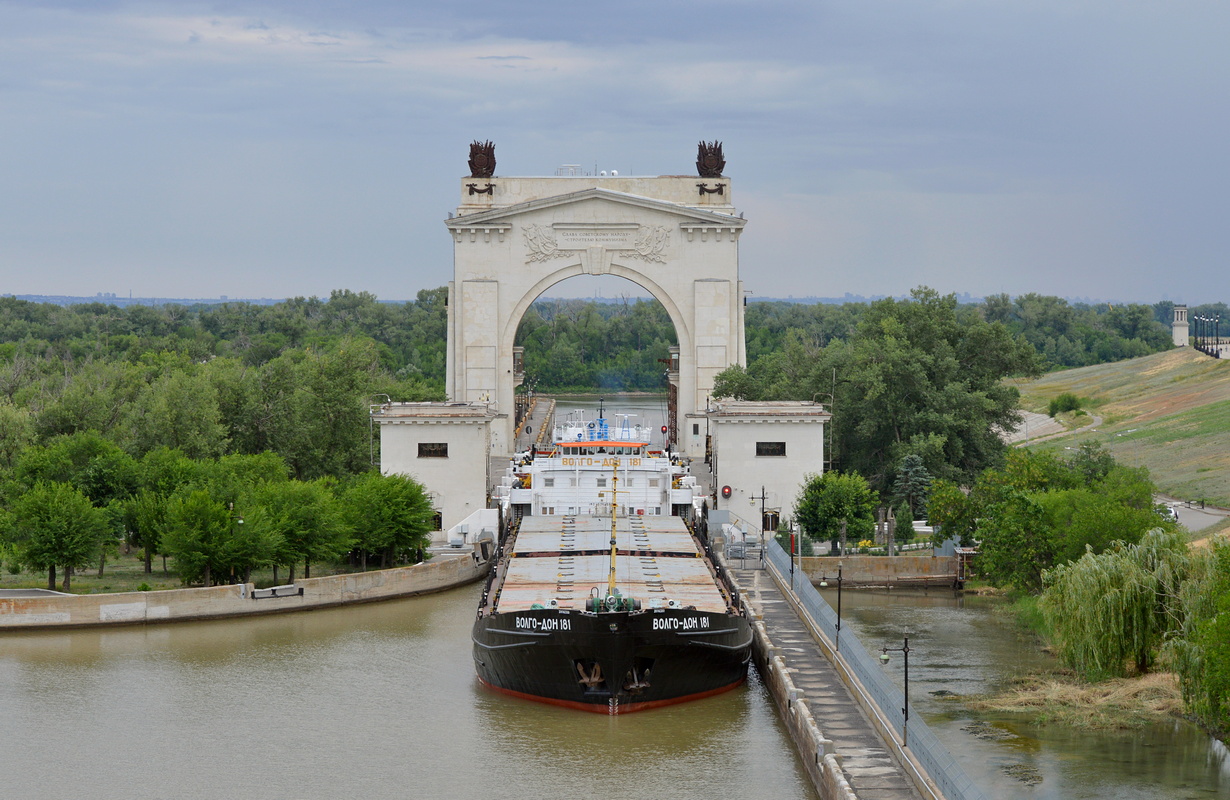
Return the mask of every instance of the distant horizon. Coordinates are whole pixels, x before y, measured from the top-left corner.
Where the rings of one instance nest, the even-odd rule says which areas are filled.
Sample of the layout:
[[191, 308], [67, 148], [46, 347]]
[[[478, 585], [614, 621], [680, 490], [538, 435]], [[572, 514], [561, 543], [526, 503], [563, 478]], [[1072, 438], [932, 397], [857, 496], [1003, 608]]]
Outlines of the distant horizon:
[[[213, 297], [170, 297], [127, 295], [100, 292], [93, 295], [60, 295], [0, 293], [0, 296], [33, 302], [66, 306], [100, 302], [121, 307], [133, 305], [153, 306], [174, 304], [181, 305], [220, 305], [226, 303], [244, 303], [256, 305], [273, 305], [299, 297], [319, 299], [328, 302], [329, 296], [313, 295], [293, 295], [285, 297], [243, 297], [224, 295]], [[840, 296], [749, 296], [746, 302], [789, 302], [810, 305], [820, 304], [835, 305], [846, 303], [868, 303], [887, 298], [908, 299], [909, 293], [898, 294], [860, 295], [847, 292]], [[1180, 303], [1165, 297], [1149, 302], [1134, 300], [1094, 298], [1075, 296], [1052, 295], [1041, 292], [1025, 292], [1021, 294], [1008, 294], [1013, 299], [1026, 294], [1060, 298], [1069, 304], [1100, 305], [1154, 305], [1160, 302], [1170, 302], [1187, 306], [1215, 305], [1224, 301], [1214, 299], [1198, 303]], [[608, 303], [624, 301], [656, 301], [651, 295], [596, 295], [580, 296], [544, 294], [534, 301], [576, 300]], [[976, 304], [985, 302], [986, 297], [965, 292], [953, 292], [960, 304]], [[412, 303], [415, 298], [386, 298], [372, 292], [380, 303]], [[357, 294], [368, 290], [351, 290]]]

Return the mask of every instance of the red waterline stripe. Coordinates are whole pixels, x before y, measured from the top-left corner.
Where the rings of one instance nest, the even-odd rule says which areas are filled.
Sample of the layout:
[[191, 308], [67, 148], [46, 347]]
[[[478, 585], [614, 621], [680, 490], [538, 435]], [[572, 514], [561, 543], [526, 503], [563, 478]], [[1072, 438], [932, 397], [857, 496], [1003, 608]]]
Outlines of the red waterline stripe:
[[479, 683], [496, 692], [519, 698], [572, 709], [609, 715], [630, 713], [658, 708], [701, 699], [723, 693], [734, 689], [745, 682], [746, 678], [742, 678], [726, 686], [675, 698], [617, 705], [613, 713], [608, 703], [589, 703], [544, 697], [496, 686], [478, 677]]

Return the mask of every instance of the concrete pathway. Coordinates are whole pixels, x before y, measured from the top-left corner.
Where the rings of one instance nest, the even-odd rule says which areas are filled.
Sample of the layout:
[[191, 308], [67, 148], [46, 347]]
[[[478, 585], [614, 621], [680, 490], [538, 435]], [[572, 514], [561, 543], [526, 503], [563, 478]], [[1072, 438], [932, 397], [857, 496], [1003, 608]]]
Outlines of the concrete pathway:
[[[794, 683], [804, 695], [804, 699], [823, 735], [835, 743], [835, 749], [842, 759], [843, 772], [859, 800], [888, 800], [892, 798], [908, 798], [921, 800], [921, 796], [889, 751], [808, 631], [765, 570], [749, 569], [731, 569], [745, 596], [753, 606], [761, 611], [769, 637], [786, 663]], [[730, 566], [737, 567], [740, 561], [733, 560]]]

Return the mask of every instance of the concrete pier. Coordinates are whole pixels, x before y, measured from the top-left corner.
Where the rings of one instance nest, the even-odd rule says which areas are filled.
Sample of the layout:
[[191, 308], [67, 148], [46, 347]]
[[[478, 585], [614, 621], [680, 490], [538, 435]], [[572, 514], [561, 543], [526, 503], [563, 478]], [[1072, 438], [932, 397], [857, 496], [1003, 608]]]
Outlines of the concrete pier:
[[903, 764], [897, 747], [887, 744], [880, 730], [873, 724], [835, 667], [826, 656], [810, 630], [780, 590], [768, 569], [739, 568], [759, 563], [749, 558], [745, 561], [734, 560], [727, 565], [757, 618], [757, 665], [784, 718], [816, 788], [825, 800], [883, 800], [935, 798], [941, 797], [914, 764]]

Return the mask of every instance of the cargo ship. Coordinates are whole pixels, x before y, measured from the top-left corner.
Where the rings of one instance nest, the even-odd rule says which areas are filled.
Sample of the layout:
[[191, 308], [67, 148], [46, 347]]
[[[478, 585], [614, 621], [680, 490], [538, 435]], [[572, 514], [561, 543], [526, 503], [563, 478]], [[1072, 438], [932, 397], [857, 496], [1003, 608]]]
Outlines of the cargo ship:
[[704, 506], [683, 459], [651, 444], [652, 430], [623, 421], [613, 424], [600, 413], [593, 421], [571, 419], [555, 428], [549, 447], [517, 455], [498, 495], [512, 522], [502, 540], [472, 628], [473, 654], [479, 681], [498, 692], [576, 709], [614, 715], [645, 710], [717, 694], [737, 687], [745, 680], [752, 647], [751, 627], [734, 586], [711, 551], [705, 531]]

